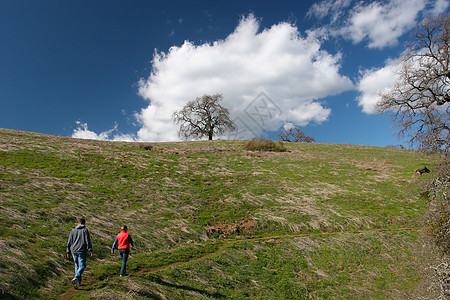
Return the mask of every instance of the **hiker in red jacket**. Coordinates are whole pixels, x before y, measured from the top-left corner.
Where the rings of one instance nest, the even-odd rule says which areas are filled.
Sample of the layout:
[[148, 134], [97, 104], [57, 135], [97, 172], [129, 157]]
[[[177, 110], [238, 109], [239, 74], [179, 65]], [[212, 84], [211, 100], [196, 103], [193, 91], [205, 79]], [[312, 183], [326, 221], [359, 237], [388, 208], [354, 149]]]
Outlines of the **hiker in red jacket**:
[[134, 243], [129, 233], [127, 233], [127, 226], [123, 225], [121, 229], [121, 231], [117, 236], [112, 247], [111, 252], [112, 253], [114, 253], [114, 249], [115, 249], [117, 245], [117, 248], [122, 259], [122, 265], [121, 269], [120, 276], [126, 276], [126, 265], [130, 251], [130, 247], [134, 247]]

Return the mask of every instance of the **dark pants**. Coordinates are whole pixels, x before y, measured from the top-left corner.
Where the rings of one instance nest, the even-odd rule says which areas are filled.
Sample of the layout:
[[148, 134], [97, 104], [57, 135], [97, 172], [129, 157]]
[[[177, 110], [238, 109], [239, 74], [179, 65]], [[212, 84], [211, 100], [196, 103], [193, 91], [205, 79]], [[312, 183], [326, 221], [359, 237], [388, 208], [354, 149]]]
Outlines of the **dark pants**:
[[119, 253], [122, 258], [122, 265], [120, 275], [122, 275], [122, 276], [126, 274], [126, 265], [128, 258], [130, 250], [128, 249], [118, 249]]

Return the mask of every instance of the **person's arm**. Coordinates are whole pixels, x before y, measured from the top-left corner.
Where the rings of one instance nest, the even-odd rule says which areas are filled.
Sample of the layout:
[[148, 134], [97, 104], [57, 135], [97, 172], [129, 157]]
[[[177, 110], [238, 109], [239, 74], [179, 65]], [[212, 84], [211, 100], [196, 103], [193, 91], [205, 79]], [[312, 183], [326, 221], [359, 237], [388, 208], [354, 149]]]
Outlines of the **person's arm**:
[[90, 257], [94, 256], [93, 255], [93, 249], [90, 237], [89, 231], [87, 229], [86, 231], [86, 235], [88, 246], [88, 250], [90, 253]]
[[134, 248], [134, 242], [131, 236], [132, 235], [128, 235], [128, 240], [132, 247], [133, 246]]
[[71, 250], [70, 250], [72, 242], [72, 231], [69, 235], [69, 236], [66, 249], [66, 255], [69, 259], [70, 257]]
[[114, 252], [114, 250], [118, 242], [117, 236], [112, 246], [111, 251], [113, 254]]

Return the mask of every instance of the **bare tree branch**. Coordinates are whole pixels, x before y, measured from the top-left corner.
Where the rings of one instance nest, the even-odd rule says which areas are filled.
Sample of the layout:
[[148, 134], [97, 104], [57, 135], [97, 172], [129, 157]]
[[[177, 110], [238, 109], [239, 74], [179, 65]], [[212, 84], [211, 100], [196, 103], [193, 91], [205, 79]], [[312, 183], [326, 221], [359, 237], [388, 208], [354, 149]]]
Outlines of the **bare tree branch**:
[[449, 149], [450, 126], [449, 107], [450, 96], [449, 61], [450, 13], [427, 19], [421, 23], [415, 34], [415, 39], [409, 44], [404, 56], [402, 66], [398, 71], [399, 81], [390, 87], [388, 91], [380, 95], [382, 100], [376, 105], [379, 112], [389, 112], [400, 136], [408, 136], [412, 145], [417, 145], [421, 148], [430, 149]]
[[310, 143], [315, 141], [315, 138], [311, 136], [307, 136], [302, 130], [301, 128], [297, 127], [293, 127], [288, 129], [283, 129], [278, 133], [278, 137], [279, 135], [281, 141], [294, 142], [305, 142]]

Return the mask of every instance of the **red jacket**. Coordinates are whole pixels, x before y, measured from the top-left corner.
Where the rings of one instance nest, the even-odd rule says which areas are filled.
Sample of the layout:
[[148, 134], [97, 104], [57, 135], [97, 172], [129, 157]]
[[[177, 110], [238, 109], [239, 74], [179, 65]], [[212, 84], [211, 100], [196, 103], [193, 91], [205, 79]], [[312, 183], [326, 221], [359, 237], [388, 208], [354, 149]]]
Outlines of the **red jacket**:
[[133, 241], [131, 237], [128, 233], [123, 230], [117, 235], [117, 237], [112, 248], [113, 250], [117, 245], [117, 249], [128, 249], [130, 248], [130, 244], [133, 245], [134, 245]]

